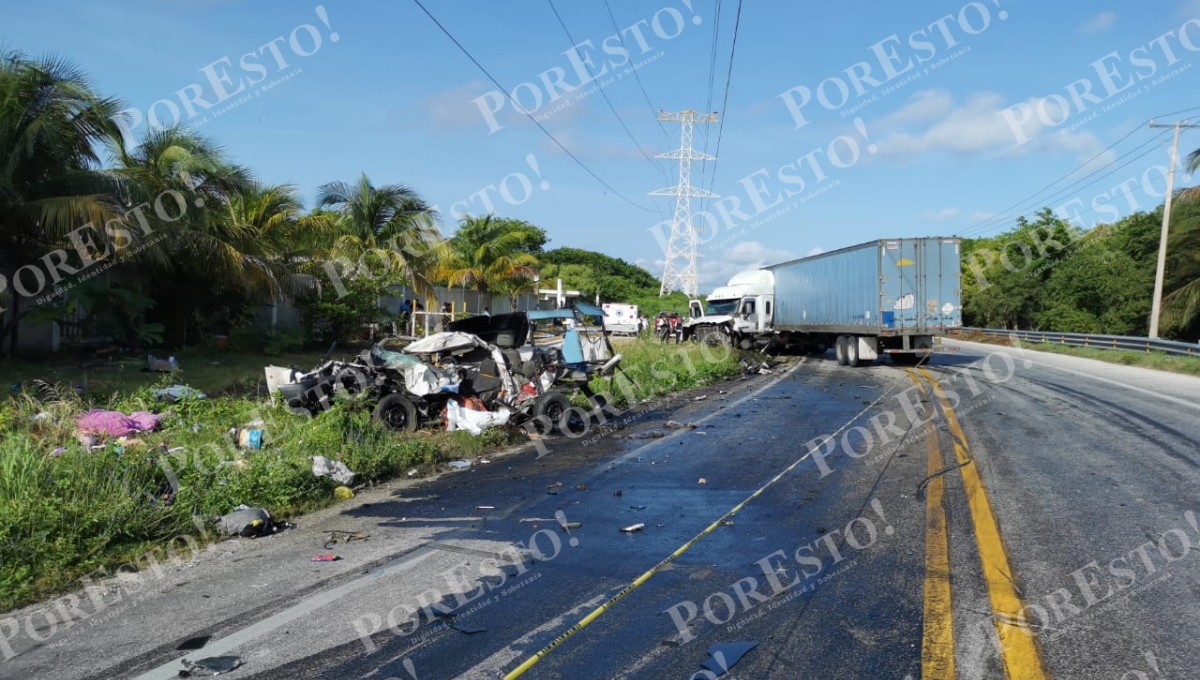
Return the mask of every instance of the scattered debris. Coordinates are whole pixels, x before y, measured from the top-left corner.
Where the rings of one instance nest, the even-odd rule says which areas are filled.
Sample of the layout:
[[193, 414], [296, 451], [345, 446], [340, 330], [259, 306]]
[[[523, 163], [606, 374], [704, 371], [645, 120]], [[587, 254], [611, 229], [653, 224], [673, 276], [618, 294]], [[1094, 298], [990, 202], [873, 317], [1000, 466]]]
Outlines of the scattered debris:
[[738, 642], [734, 643], [720, 643], [710, 646], [708, 652], [711, 657], [700, 664], [717, 677], [729, 671], [733, 666], [737, 664], [744, 655], [757, 646], [757, 642]]
[[706, 393], [705, 395], [701, 395], [696, 397], [692, 399], [692, 401], [697, 402], [706, 400], [708, 396]]
[[701, 478], [697, 481], [699, 485], [705, 485], [707, 484], [707, 480], [705, 478]]
[[569, 522], [565, 520], [565, 515], [558, 518], [558, 522], [561, 529], [568, 532], [572, 529], [577, 529], [581, 527], [581, 522]]
[[184, 669], [179, 672], [179, 677], [189, 677], [193, 675], [217, 675], [230, 672], [240, 667], [242, 662], [239, 656], [219, 656], [201, 659], [195, 662], [191, 662], [187, 659], [181, 659]]
[[165, 360], [159, 359], [152, 355], [148, 355], [147, 360], [148, 367], [147, 370], [151, 372], [157, 372], [172, 373], [182, 370], [174, 355]]
[[207, 635], [191, 638], [186, 640], [176, 647], [176, 650], [185, 651], [197, 650], [203, 648], [211, 640], [211, 636]]
[[613, 491], [613, 496], [619, 497], [623, 495], [623, 491], [621, 489], [617, 489]]
[[456, 470], [460, 470], [468, 468], [471, 466], [471, 462], [466, 460], [455, 460], [448, 463], [449, 467]]
[[669, 420], [663, 425], [664, 429], [694, 429], [698, 426], [690, 423], [686, 424], [671, 420]]
[[318, 477], [330, 477], [342, 485], [347, 486], [353, 485], [358, 475], [352, 471], [342, 461], [332, 461], [322, 456], [314, 456], [312, 467], [313, 474]]
[[587, 491], [588, 489], [587, 485], [585, 484], [580, 484], [576, 486], [576, 490], [579, 491]]
[[468, 625], [461, 623], [455, 622], [450, 624], [450, 627], [454, 629], [469, 635], [486, 631], [486, 628]]
[[47, 421], [56, 422], [57, 420], [54, 415], [48, 412], [43, 411], [36, 414], [29, 419], [33, 422], [40, 422]]
[[721, 523], [722, 526], [734, 527], [734, 521], [732, 520], [726, 520]]
[[708, 436], [707, 435], [708, 433], [704, 431], [696, 431], [695, 434]]
[[316, 562], [331, 562], [340, 560], [341, 558], [336, 555], [332, 554], [325, 554], [312, 557], [309, 561]]
[[258, 429], [231, 428], [228, 432], [235, 443], [241, 448], [258, 450], [262, 448], [263, 442], [263, 431]]
[[267, 510], [240, 505], [233, 512], [218, 518], [216, 523], [219, 530], [228, 535], [247, 537], [257, 537], [272, 533], [273, 523]]
[[340, 486], [335, 488], [333, 493], [334, 497], [343, 500], [351, 499], [355, 497], [353, 490], [346, 486]]
[[454, 400], [449, 400], [446, 405], [447, 431], [465, 430], [476, 436], [480, 435], [484, 430], [494, 426], [501, 426], [508, 423], [511, 413], [507, 408], [501, 407], [495, 412], [470, 409]]
[[494, 510], [496, 506], [485, 505], [476, 506], [477, 511], [478, 510]]
[[200, 400], [207, 399], [207, 394], [188, 386], [178, 384], [166, 388], [156, 389], [150, 391], [157, 400], [164, 400], [172, 403], [187, 399], [195, 399]]
[[160, 421], [165, 418], [167, 414], [156, 414], [145, 412], [136, 412], [129, 415], [116, 411], [98, 410], [91, 410], [76, 418], [76, 425], [80, 435], [93, 435], [117, 438], [137, 432], [148, 432], [156, 429]]
[[416, 475], [418, 471], [416, 468], [413, 468], [408, 471], [407, 475], [411, 477]]
[[555, 483], [547, 486], [548, 489], [561, 488], [564, 484], [560, 481], [559, 481]]
[[324, 532], [329, 535], [328, 540], [323, 544], [323, 548], [327, 549], [339, 543], [347, 543], [359, 540], [366, 540], [370, 537], [368, 533], [360, 531], [329, 530]]
[[648, 507], [645, 505], [631, 505], [630, 508], [634, 510], [644, 510]]
[[484, 458], [482, 458], [478, 460], [480, 464], [490, 464], [491, 460]]
[[632, 533], [640, 531], [645, 527], [644, 523], [639, 523], [626, 527], [621, 528], [620, 531], [627, 533]]
[[655, 439], [664, 437], [665, 433], [658, 431], [651, 431], [647, 432], [639, 433], [626, 436], [625, 439]]

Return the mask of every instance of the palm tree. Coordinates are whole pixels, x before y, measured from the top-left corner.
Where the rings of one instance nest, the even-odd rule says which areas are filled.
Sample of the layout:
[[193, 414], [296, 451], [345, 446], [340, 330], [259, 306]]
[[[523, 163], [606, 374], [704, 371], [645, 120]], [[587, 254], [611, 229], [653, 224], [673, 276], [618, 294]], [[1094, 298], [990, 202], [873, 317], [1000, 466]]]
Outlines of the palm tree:
[[451, 285], [472, 285], [485, 300], [491, 292], [499, 292], [512, 298], [531, 283], [536, 275], [537, 257], [529, 251], [529, 244], [540, 236], [544, 242], [544, 233], [538, 228], [518, 220], [503, 219], [490, 214], [482, 217], [466, 216], [449, 242], [448, 252], [442, 263], [441, 272]]
[[14, 276], [24, 265], [36, 265], [41, 257], [65, 244], [67, 234], [90, 221], [99, 224], [114, 213], [110, 196], [114, 186], [112, 177], [101, 170], [96, 150], [105, 140], [120, 135], [112, 119], [122, 107], [118, 101], [98, 95], [82, 72], [69, 62], [51, 57], [31, 61], [17, 52], [0, 53], [0, 272], [6, 285], [0, 288], [0, 306], [9, 308], [8, 321], [0, 325], [0, 352], [7, 337], [9, 352], [16, 350], [20, 321], [28, 314], [19, 291], [15, 290]]
[[[1180, 220], [1178, 225], [1172, 225], [1170, 263], [1175, 267], [1168, 278], [1184, 282], [1162, 298], [1162, 325], [1179, 330], [1186, 329], [1200, 323], [1200, 216], [1193, 213]], [[1182, 200], [1193, 204], [1200, 203], [1200, 187], [1192, 187], [1178, 193]], [[1194, 173], [1200, 168], [1200, 148], [1190, 153], [1187, 159], [1189, 172]]]
[[364, 267], [368, 257], [374, 257], [402, 280], [411, 284], [418, 294], [427, 297], [432, 296], [434, 271], [440, 255], [439, 246], [441, 239], [436, 223], [437, 212], [413, 190], [401, 184], [374, 186], [365, 173], [354, 183], [332, 182], [319, 188], [318, 208], [332, 208], [337, 215], [337, 229], [340, 234], [332, 244], [332, 256], [351, 258]]

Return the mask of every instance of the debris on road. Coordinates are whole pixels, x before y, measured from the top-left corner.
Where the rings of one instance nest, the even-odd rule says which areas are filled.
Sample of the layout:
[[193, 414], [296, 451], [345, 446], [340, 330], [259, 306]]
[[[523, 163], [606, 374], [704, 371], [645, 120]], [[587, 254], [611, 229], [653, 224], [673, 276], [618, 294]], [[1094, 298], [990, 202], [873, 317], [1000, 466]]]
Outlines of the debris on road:
[[695, 429], [697, 426], [694, 424], [688, 423], [686, 424], [671, 420], [669, 420], [663, 425], [664, 429]]
[[620, 531], [626, 533], [632, 533], [640, 531], [645, 527], [644, 523], [638, 523], [633, 525], [626, 527], [621, 528]]
[[223, 673], [227, 673], [239, 668], [242, 664], [241, 658], [236, 656], [219, 656], [201, 659], [195, 662], [191, 662], [187, 659], [181, 659], [184, 669], [179, 672], [179, 677], [190, 677], [194, 674], [199, 675], [210, 675], [215, 676]]
[[478, 510], [494, 510], [496, 506], [485, 505], [476, 506], [477, 511]]
[[701, 395], [696, 397], [692, 399], [692, 401], [697, 402], [706, 400], [708, 396], [706, 393], [705, 395]]
[[471, 466], [471, 462], [466, 460], [455, 460], [448, 463], [449, 467], [456, 470], [460, 470], [468, 468]]
[[450, 624], [450, 627], [463, 633], [470, 635], [486, 631], [486, 628], [455, 622]]
[[737, 642], [735, 643], [720, 643], [710, 646], [708, 651], [710, 658], [702, 662], [702, 666], [712, 672], [715, 676], [719, 676], [727, 672], [740, 661], [743, 656], [759, 644], [755, 642]]
[[645, 505], [632, 505], [629, 507], [633, 510], [644, 510], [648, 507]]
[[346, 486], [339, 486], [334, 489], [333, 494], [335, 498], [343, 500], [351, 499], [355, 497], [353, 490]]
[[446, 405], [447, 431], [465, 430], [476, 436], [481, 435], [484, 430], [491, 427], [506, 425], [509, 421], [512, 412], [502, 406], [496, 411], [476, 410], [460, 404], [454, 400], [449, 400]]
[[585, 484], [580, 484], [576, 486], [576, 490], [579, 491], [587, 491], [588, 489], [587, 485]]
[[550, 489], [561, 488], [564, 484], [560, 481], [556, 482], [556, 483], [548, 485], [547, 488]]
[[309, 561], [316, 562], [331, 562], [340, 560], [341, 558], [336, 555], [332, 554], [325, 554], [312, 557]]
[[366, 540], [370, 537], [368, 533], [360, 531], [332, 530], [328, 530], [323, 533], [329, 534], [329, 539], [321, 546], [326, 550], [339, 543], [347, 543], [360, 540]]
[[664, 437], [665, 433], [658, 431], [650, 431], [646, 432], [628, 435], [622, 438], [631, 440], [642, 439], [655, 439]]
[[619, 497], [623, 495], [623, 491], [621, 489], [617, 489], [613, 491], [613, 496]]
[[705, 485], [707, 484], [707, 480], [705, 478], [701, 478], [697, 481], [699, 485]]
[[318, 477], [330, 477], [342, 485], [347, 486], [352, 485], [357, 477], [357, 473], [352, 472], [342, 461], [332, 461], [322, 456], [313, 456], [312, 470], [314, 475]]
[[218, 530], [228, 535], [247, 537], [257, 537], [271, 533], [274, 526], [268, 511], [262, 508], [254, 508], [244, 505], [240, 505], [231, 513], [219, 517], [216, 522]]
[[734, 521], [732, 520], [726, 520], [721, 523], [722, 526], [734, 527]]

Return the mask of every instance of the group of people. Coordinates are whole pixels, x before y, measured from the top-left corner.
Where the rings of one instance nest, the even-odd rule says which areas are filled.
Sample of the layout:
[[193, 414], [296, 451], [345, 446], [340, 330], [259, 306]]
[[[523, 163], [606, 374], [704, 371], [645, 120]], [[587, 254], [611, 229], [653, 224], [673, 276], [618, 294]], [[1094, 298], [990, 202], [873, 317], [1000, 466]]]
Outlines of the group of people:
[[678, 313], [673, 312], [662, 311], [657, 316], [655, 320], [655, 336], [665, 342], [670, 339], [674, 339], [678, 342], [681, 341], [683, 326], [683, 319]]

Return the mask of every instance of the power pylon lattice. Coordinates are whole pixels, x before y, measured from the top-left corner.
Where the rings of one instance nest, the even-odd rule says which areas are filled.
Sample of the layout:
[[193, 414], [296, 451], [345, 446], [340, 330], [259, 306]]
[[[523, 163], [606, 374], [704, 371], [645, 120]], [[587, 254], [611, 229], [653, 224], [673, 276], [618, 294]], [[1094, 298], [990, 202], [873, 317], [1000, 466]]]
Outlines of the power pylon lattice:
[[692, 110], [673, 113], [659, 111], [658, 122], [681, 122], [681, 142], [678, 150], [658, 155], [658, 158], [679, 160], [679, 181], [676, 186], [651, 192], [652, 196], [676, 196], [676, 204], [667, 245], [666, 258], [659, 296], [669, 293], [678, 284], [680, 290], [693, 297], [698, 295], [698, 260], [700, 256], [700, 241], [692, 221], [691, 198], [719, 198], [717, 194], [691, 186], [691, 162], [697, 160], [717, 160], [714, 156], [698, 152], [692, 146], [694, 124], [713, 124], [719, 122], [719, 113], [699, 113]]

